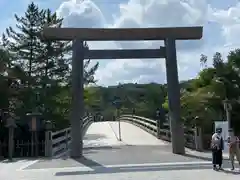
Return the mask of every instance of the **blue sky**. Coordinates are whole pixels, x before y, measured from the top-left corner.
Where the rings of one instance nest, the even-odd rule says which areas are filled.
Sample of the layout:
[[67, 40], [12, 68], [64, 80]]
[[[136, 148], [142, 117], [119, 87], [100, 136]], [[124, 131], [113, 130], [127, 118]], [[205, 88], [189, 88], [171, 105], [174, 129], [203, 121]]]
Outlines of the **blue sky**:
[[213, 5], [215, 8], [224, 9], [228, 9], [228, 8], [233, 6], [239, 1], [237, 0], [228, 0], [224, 1], [218, 0], [209, 0], [209, 3]]
[[[199, 61], [199, 56], [203, 53], [211, 57], [215, 51], [220, 51], [225, 57], [229, 51], [239, 47], [238, 38], [238, 33], [240, 29], [240, 3], [236, 0], [87, 0], [83, 3], [79, 4], [79, 0], [39, 0], [34, 2], [42, 8], [50, 8], [65, 18], [65, 26], [78, 27], [114, 27], [118, 28], [127, 27], [143, 27], [182, 26], [204, 25], [204, 35], [202, 41], [186, 42], [178, 43], [178, 56], [179, 76], [180, 80], [195, 77], [201, 68]], [[165, 64], [164, 60], [138, 60], [101, 60], [99, 69], [96, 75], [100, 85], [109, 85], [116, 84], [120, 82], [138, 82], [142, 83], [151, 82], [165, 82]], [[14, 25], [14, 14], [23, 14], [27, 6], [32, 1], [26, 0], [14, 0], [10, 1], [4, 0], [0, 0], [0, 5], [1, 9], [0, 14], [0, 32], [10, 25]], [[159, 47], [161, 42], [154, 43], [150, 42], [137, 43], [133, 42], [111, 42], [105, 43], [93, 42], [89, 43], [91, 48], [134, 48]]]
[[[13, 23], [11, 22], [15, 13], [18, 14], [18, 13], [23, 14], [26, 9], [27, 5], [32, 1], [28, 0], [14, 0], [10, 1], [6, 0], [0, 0], [0, 5], [1, 9], [0, 14], [1, 26], [8, 26], [6, 25]], [[118, 6], [120, 2], [128, 2], [125, 0], [95, 0], [96, 4], [100, 7], [106, 16], [106, 18], [107, 16], [111, 22], [112, 19], [112, 14], [117, 13], [115, 12], [119, 10]], [[62, 0], [40, 0], [38, 1], [34, 1], [37, 5], [38, 3], [41, 8], [49, 8], [53, 10], [54, 11], [59, 7], [62, 2], [65, 2]]]

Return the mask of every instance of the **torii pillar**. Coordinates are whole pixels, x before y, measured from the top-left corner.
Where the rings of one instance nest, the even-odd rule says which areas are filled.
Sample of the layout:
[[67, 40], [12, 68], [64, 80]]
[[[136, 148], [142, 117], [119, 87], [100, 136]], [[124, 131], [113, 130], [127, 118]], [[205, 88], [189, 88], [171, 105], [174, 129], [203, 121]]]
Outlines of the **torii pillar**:
[[73, 49], [72, 56], [72, 108], [70, 122], [71, 131], [71, 135], [70, 156], [73, 158], [82, 157], [83, 141], [82, 133], [83, 129], [83, 125], [84, 109], [85, 111], [84, 104], [84, 51], [85, 49], [83, 40], [75, 39], [74, 41], [73, 39], [72, 51]]

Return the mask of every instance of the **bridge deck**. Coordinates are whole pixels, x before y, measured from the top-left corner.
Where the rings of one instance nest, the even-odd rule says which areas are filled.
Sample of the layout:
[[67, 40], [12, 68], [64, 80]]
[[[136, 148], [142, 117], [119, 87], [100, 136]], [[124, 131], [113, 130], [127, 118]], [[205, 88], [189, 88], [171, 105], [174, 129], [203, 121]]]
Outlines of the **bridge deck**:
[[121, 122], [120, 124], [121, 128], [121, 140], [123, 141], [119, 141], [119, 126], [118, 122], [110, 121], [108, 122], [96, 122], [91, 125], [85, 135], [84, 140], [84, 147], [98, 147], [109, 146], [130, 145], [167, 145], [168, 143], [158, 139], [150, 134], [143, 130], [138, 127], [126, 122]]
[[96, 122], [92, 124], [91, 125], [88, 129], [83, 139], [84, 147], [92, 147], [92, 148], [96, 147], [115, 146], [124, 145], [124, 143], [119, 141], [118, 140], [115, 135], [115, 134], [110, 125], [109, 122]]
[[[126, 144], [131, 145], [167, 145], [168, 143], [158, 139], [152, 135], [138, 127], [129, 123], [125, 122], [120, 122], [121, 136], [122, 141]], [[109, 123], [117, 138], [119, 139], [119, 123], [117, 122], [111, 121], [113, 122], [109, 122]]]

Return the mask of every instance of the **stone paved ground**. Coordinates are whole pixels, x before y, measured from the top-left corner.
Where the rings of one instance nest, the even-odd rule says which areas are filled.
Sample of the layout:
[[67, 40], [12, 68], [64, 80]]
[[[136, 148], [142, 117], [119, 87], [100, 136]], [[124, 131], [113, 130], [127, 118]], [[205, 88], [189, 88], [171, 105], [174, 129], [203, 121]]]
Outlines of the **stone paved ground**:
[[[211, 151], [201, 152], [200, 152], [186, 148], [185, 147], [186, 153], [196, 156], [200, 157], [205, 158], [211, 159], [212, 157], [212, 152]], [[229, 159], [229, 157], [228, 153], [223, 153], [223, 157], [225, 160]]]
[[117, 147], [107, 148], [88, 149], [84, 150], [84, 158], [72, 160], [73, 159], [54, 159], [50, 161], [48, 160], [41, 160], [28, 168], [35, 168], [39, 169], [43, 168], [64, 167], [73, 167], [82, 166], [86, 164], [86, 163], [94, 165], [99, 165], [97, 164], [106, 165], [131, 164], [157, 163], [166, 163], [183, 162], [187, 162], [204, 161], [190, 156], [184, 156], [173, 154], [171, 152], [171, 147], [167, 146], [115, 146]]
[[0, 179], [13, 180], [44, 180], [48, 179], [55, 180], [92, 180], [107, 180], [111, 179], [118, 180], [183, 180], [211, 180], [215, 179], [222, 180], [238, 180], [240, 175], [237, 171], [233, 173], [229, 171], [222, 171], [218, 172], [211, 170], [211, 166], [206, 164], [200, 165], [158, 165], [150, 164], [152, 165], [145, 164], [147, 165], [126, 166], [104, 167], [98, 167], [92, 168], [86, 167], [82, 168], [82, 167], [55, 169], [31, 170], [17, 170], [19, 169], [9, 171], [3, 177], [0, 173]]
[[[187, 156], [173, 155], [171, 152], [171, 145], [156, 138], [146, 133], [142, 130], [127, 123], [121, 123], [123, 141], [119, 142], [117, 139], [118, 127], [116, 122], [104, 122], [101, 126], [96, 124], [91, 126], [85, 137], [84, 142], [84, 158], [80, 159], [71, 159], [67, 158], [47, 160], [46, 159], [36, 160], [19, 160], [12, 163], [0, 162], [0, 179], [9, 180], [47, 180], [45, 179], [72, 180], [78, 179], [85, 180], [102, 180], [106, 179], [123, 180], [193, 180], [210, 180], [214, 179], [223, 180], [235, 180], [240, 178], [239, 170], [233, 173], [228, 170], [227, 171], [217, 172], [211, 170], [211, 162], [207, 158], [199, 158], [193, 157], [199, 155], [192, 151], [187, 150], [188, 154]], [[224, 161], [224, 168], [230, 168], [229, 161]]]

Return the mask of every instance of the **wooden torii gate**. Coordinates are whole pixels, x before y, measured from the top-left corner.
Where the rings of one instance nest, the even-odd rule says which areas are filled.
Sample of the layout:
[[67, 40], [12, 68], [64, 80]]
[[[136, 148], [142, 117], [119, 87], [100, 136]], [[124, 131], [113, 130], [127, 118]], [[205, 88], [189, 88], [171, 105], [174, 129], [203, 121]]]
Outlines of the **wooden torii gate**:
[[[170, 118], [172, 138], [172, 152], [176, 154], [185, 154], [184, 141], [184, 132], [180, 117], [180, 90], [178, 76], [176, 50], [176, 40], [187, 40], [202, 39], [203, 27], [197, 26], [199, 27], [184, 27], [162, 28], [131, 28], [115, 29], [93, 28], [44, 28], [42, 35], [42, 40], [50, 40], [73, 41], [72, 51], [73, 49], [72, 60], [72, 97], [71, 130], [71, 138], [72, 136], [70, 155], [72, 157], [81, 157], [82, 155], [83, 142], [82, 133], [82, 118], [84, 114], [84, 98], [83, 96], [84, 88], [83, 76], [84, 70], [83, 71], [84, 59], [122, 59], [145, 58], [166, 58], [166, 72], [168, 88], [168, 95]], [[87, 50], [84, 47], [84, 41], [139, 41], [141, 40], [164, 40], [165, 46], [158, 49], [138, 49], [116, 50]]]

